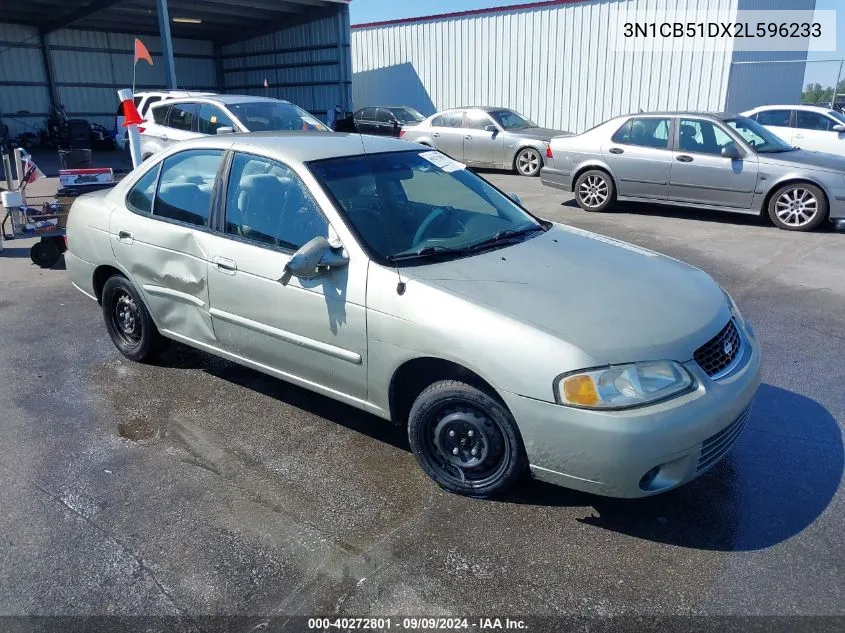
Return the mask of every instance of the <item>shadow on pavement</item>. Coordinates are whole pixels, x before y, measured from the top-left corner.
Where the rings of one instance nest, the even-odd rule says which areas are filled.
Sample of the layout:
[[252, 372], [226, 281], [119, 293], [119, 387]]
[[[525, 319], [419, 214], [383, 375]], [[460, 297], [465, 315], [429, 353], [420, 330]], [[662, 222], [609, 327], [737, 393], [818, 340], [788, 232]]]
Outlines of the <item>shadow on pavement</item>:
[[570, 506], [593, 506], [594, 515], [579, 520], [586, 524], [639, 538], [688, 548], [724, 551], [758, 550], [773, 546], [802, 532], [824, 512], [838, 489], [845, 465], [842, 433], [836, 421], [826, 409], [814, 400], [764, 383], [756, 397], [751, 421], [742, 438], [725, 459], [700, 478], [668, 493], [638, 500], [618, 500], [575, 492], [538, 482], [532, 482], [508, 501], [517, 503]]
[[[607, 211], [601, 212], [605, 214], [623, 214], [687, 219], [745, 226], [759, 226], [774, 229], [776, 228], [767, 217], [747, 214], [705, 210], [691, 206], [680, 207], [667, 205], [625, 202], [619, 203]], [[561, 206], [568, 207], [581, 210], [573, 198], [562, 202]]]

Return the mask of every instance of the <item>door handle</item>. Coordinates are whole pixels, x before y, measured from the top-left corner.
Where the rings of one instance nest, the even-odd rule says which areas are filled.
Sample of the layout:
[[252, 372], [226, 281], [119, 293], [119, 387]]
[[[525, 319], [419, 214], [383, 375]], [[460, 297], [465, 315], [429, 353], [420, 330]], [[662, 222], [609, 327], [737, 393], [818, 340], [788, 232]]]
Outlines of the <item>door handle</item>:
[[472, 138], [472, 136], [471, 135], [467, 135], [466, 134], [465, 139], [471, 140]]
[[676, 155], [676, 160], [680, 161], [681, 162], [693, 162], [693, 157], [686, 155], [678, 155], [677, 157]]
[[162, 134], [160, 137], [160, 139], [164, 141], [168, 141], [169, 140], [167, 135], [166, 134]]
[[134, 240], [132, 233], [125, 231], [118, 231], [118, 239], [123, 243], [132, 244]]
[[235, 261], [224, 257], [215, 256], [212, 260], [212, 263], [216, 265], [218, 271], [222, 272], [226, 274], [234, 275], [237, 270], [237, 265]]
[[441, 134], [436, 132], [431, 135], [434, 137], [439, 137], [440, 135]]
[[802, 134], [794, 134], [795, 138], [804, 138], [804, 135]]
[[624, 150], [620, 148], [614, 147], [607, 150], [612, 154], [623, 154]]

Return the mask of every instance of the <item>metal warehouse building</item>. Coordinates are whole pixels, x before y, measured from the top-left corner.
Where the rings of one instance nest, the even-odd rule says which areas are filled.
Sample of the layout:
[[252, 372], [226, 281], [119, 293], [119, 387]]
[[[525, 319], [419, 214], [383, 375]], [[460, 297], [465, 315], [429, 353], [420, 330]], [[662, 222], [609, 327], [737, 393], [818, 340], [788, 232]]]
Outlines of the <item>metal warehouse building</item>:
[[351, 108], [351, 69], [348, 0], [28, 0], [20, 2], [3, 2], [0, 11], [0, 116], [13, 136], [41, 125], [53, 106], [64, 105], [69, 115], [112, 127], [118, 103], [116, 89], [132, 85], [134, 37], [140, 37], [152, 54], [154, 66], [138, 63], [136, 91], [165, 87], [263, 95], [290, 100], [320, 117], [337, 104]]
[[608, 33], [612, 10], [657, 11], [665, 22], [684, 22], [694, 19], [693, 12], [707, 10], [725, 21], [736, 20], [737, 10], [815, 10], [815, 0], [556, 0], [520, 5], [352, 26], [353, 94], [356, 108], [372, 105], [407, 104], [426, 114], [451, 107], [486, 105], [514, 108], [543, 126], [579, 132], [613, 116], [643, 110], [742, 110], [765, 103], [795, 103], [800, 99], [807, 52], [760, 53], [736, 51], [731, 39], [715, 41], [715, 51], [694, 51], [686, 39], [665, 39], [659, 50], [651, 52], [612, 52]]

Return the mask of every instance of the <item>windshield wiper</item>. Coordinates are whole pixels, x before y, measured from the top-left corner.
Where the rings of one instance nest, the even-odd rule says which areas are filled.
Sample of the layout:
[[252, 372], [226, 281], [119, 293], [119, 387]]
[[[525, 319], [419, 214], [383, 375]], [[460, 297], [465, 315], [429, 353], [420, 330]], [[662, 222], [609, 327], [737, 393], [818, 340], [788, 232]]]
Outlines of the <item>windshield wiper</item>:
[[483, 240], [469, 245], [465, 248], [475, 251], [497, 245], [510, 240], [516, 237], [539, 231], [545, 232], [546, 228], [542, 226], [538, 225], [516, 229], [506, 229], [498, 232], [489, 238]]
[[464, 254], [470, 250], [466, 247], [460, 247], [454, 248], [438, 246], [427, 246], [415, 251], [401, 253], [387, 257], [388, 261], [395, 262], [421, 258], [428, 258], [442, 256], [447, 256], [459, 254]]

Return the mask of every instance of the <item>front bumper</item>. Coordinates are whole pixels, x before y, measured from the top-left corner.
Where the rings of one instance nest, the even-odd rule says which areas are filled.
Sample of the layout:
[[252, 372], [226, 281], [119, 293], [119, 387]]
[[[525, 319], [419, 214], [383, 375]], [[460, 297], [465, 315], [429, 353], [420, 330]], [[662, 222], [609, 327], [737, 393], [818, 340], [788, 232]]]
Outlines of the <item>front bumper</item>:
[[698, 383], [693, 390], [678, 397], [649, 406], [617, 411], [594, 411], [572, 408], [504, 392], [500, 393], [516, 419], [524, 442], [533, 475], [537, 478], [566, 487], [606, 496], [626, 498], [649, 496], [681, 485], [700, 475], [719, 461], [735, 442], [746, 423], [748, 410], [760, 383], [761, 359], [759, 348], [750, 326], [745, 326], [746, 352], [740, 366], [730, 375], [716, 382], [707, 376], [693, 360], [685, 364]]

